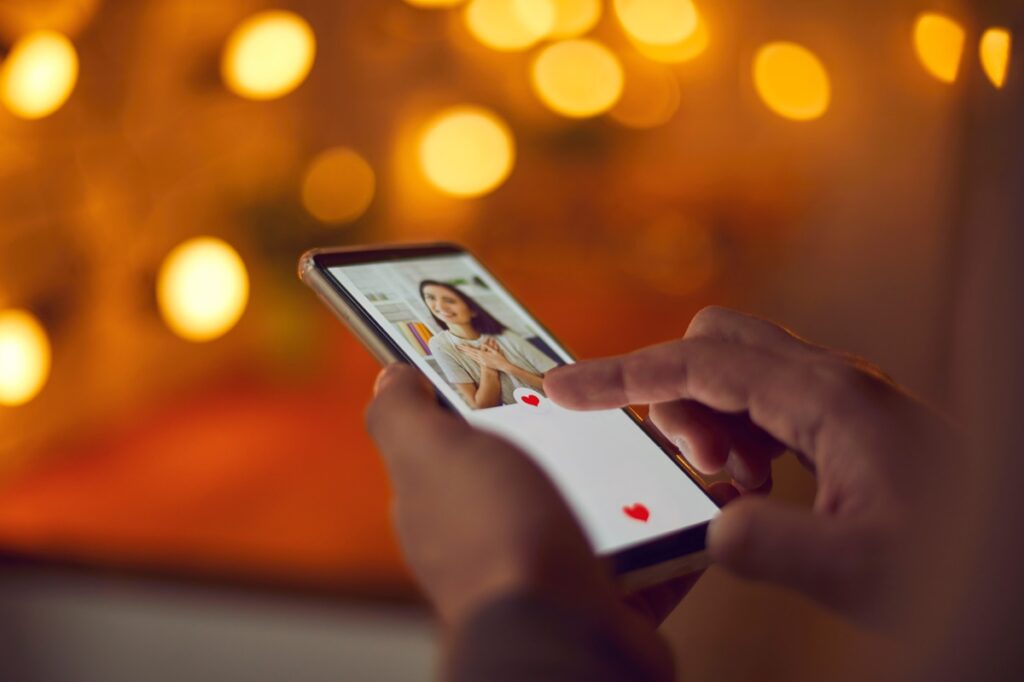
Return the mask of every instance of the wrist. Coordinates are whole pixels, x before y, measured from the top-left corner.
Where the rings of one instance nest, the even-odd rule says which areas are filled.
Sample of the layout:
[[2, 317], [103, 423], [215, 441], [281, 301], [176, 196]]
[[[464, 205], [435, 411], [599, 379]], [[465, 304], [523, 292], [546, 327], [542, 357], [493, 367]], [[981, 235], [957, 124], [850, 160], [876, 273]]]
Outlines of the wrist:
[[556, 592], [525, 588], [494, 595], [493, 599], [480, 604], [462, 620], [450, 624], [446, 667], [452, 680], [493, 679], [511, 671], [519, 671], [517, 677], [532, 678], [543, 672], [554, 672], [560, 680], [569, 670], [578, 679], [637, 679], [667, 681], [674, 678], [672, 659], [667, 646], [655, 633], [650, 624], [621, 609], [618, 603], [596, 611], [592, 603], [568, 601]]

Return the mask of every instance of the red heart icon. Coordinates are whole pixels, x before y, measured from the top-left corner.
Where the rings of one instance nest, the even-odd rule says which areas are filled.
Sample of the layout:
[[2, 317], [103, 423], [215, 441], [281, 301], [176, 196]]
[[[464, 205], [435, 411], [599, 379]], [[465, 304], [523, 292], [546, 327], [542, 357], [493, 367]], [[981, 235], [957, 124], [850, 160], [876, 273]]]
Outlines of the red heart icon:
[[521, 397], [521, 401], [531, 406], [536, 407], [540, 405], [540, 400], [538, 396], [534, 395], [526, 395]]
[[640, 503], [636, 503], [630, 506], [623, 507], [623, 512], [629, 517], [642, 522], [647, 522], [650, 516], [650, 512], [646, 506]]

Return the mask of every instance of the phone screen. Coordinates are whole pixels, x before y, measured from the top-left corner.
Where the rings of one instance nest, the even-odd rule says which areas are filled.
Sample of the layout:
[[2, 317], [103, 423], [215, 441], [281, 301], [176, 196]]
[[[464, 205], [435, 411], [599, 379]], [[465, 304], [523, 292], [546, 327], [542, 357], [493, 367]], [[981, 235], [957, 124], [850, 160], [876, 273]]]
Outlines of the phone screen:
[[459, 253], [327, 267], [328, 273], [470, 423], [514, 442], [539, 464], [562, 492], [598, 553], [612, 554], [709, 521], [719, 510], [700, 487], [624, 410], [581, 412], [561, 408], [546, 397], [542, 384], [544, 373], [574, 360], [470, 254]]

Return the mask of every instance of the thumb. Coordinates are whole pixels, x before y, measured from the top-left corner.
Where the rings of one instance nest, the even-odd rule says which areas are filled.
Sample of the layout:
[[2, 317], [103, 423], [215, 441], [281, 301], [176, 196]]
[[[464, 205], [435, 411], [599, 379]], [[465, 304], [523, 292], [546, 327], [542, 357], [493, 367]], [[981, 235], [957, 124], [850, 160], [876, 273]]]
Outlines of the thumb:
[[[402, 461], [424, 459], [423, 452], [436, 445], [439, 452], [443, 452], [441, 444], [464, 433], [468, 427], [464, 422], [442, 408], [434, 398], [429, 384], [421, 372], [412, 366], [396, 363], [386, 367], [378, 376], [374, 389], [374, 397], [367, 410], [365, 417], [368, 431], [377, 443], [381, 453], [390, 465]], [[416, 434], [416, 438], [410, 438], [408, 434]]]
[[741, 577], [768, 582], [795, 590], [823, 604], [852, 616], [867, 616], [871, 606], [862, 600], [869, 590], [878, 591], [879, 553], [871, 540], [872, 534], [846, 519], [819, 515], [808, 510], [766, 498], [752, 496], [737, 500], [725, 508], [709, 527], [707, 545], [712, 560]]

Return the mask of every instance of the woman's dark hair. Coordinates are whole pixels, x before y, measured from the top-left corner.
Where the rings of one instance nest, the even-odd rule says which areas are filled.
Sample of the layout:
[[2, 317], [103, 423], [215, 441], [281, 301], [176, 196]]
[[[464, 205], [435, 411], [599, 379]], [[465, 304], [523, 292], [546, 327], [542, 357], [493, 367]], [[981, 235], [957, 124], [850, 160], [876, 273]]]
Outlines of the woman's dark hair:
[[[449, 284], [433, 280], [422, 280], [419, 285], [419, 289], [421, 297], [425, 303], [424, 288], [428, 286], [436, 286], [445, 288], [452, 292], [462, 300], [470, 310], [472, 314], [471, 324], [475, 331], [481, 334], [501, 335], [507, 327], [490, 314], [478, 303], [472, 297]], [[431, 312], [432, 316], [441, 329], [448, 330], [447, 324]]]

